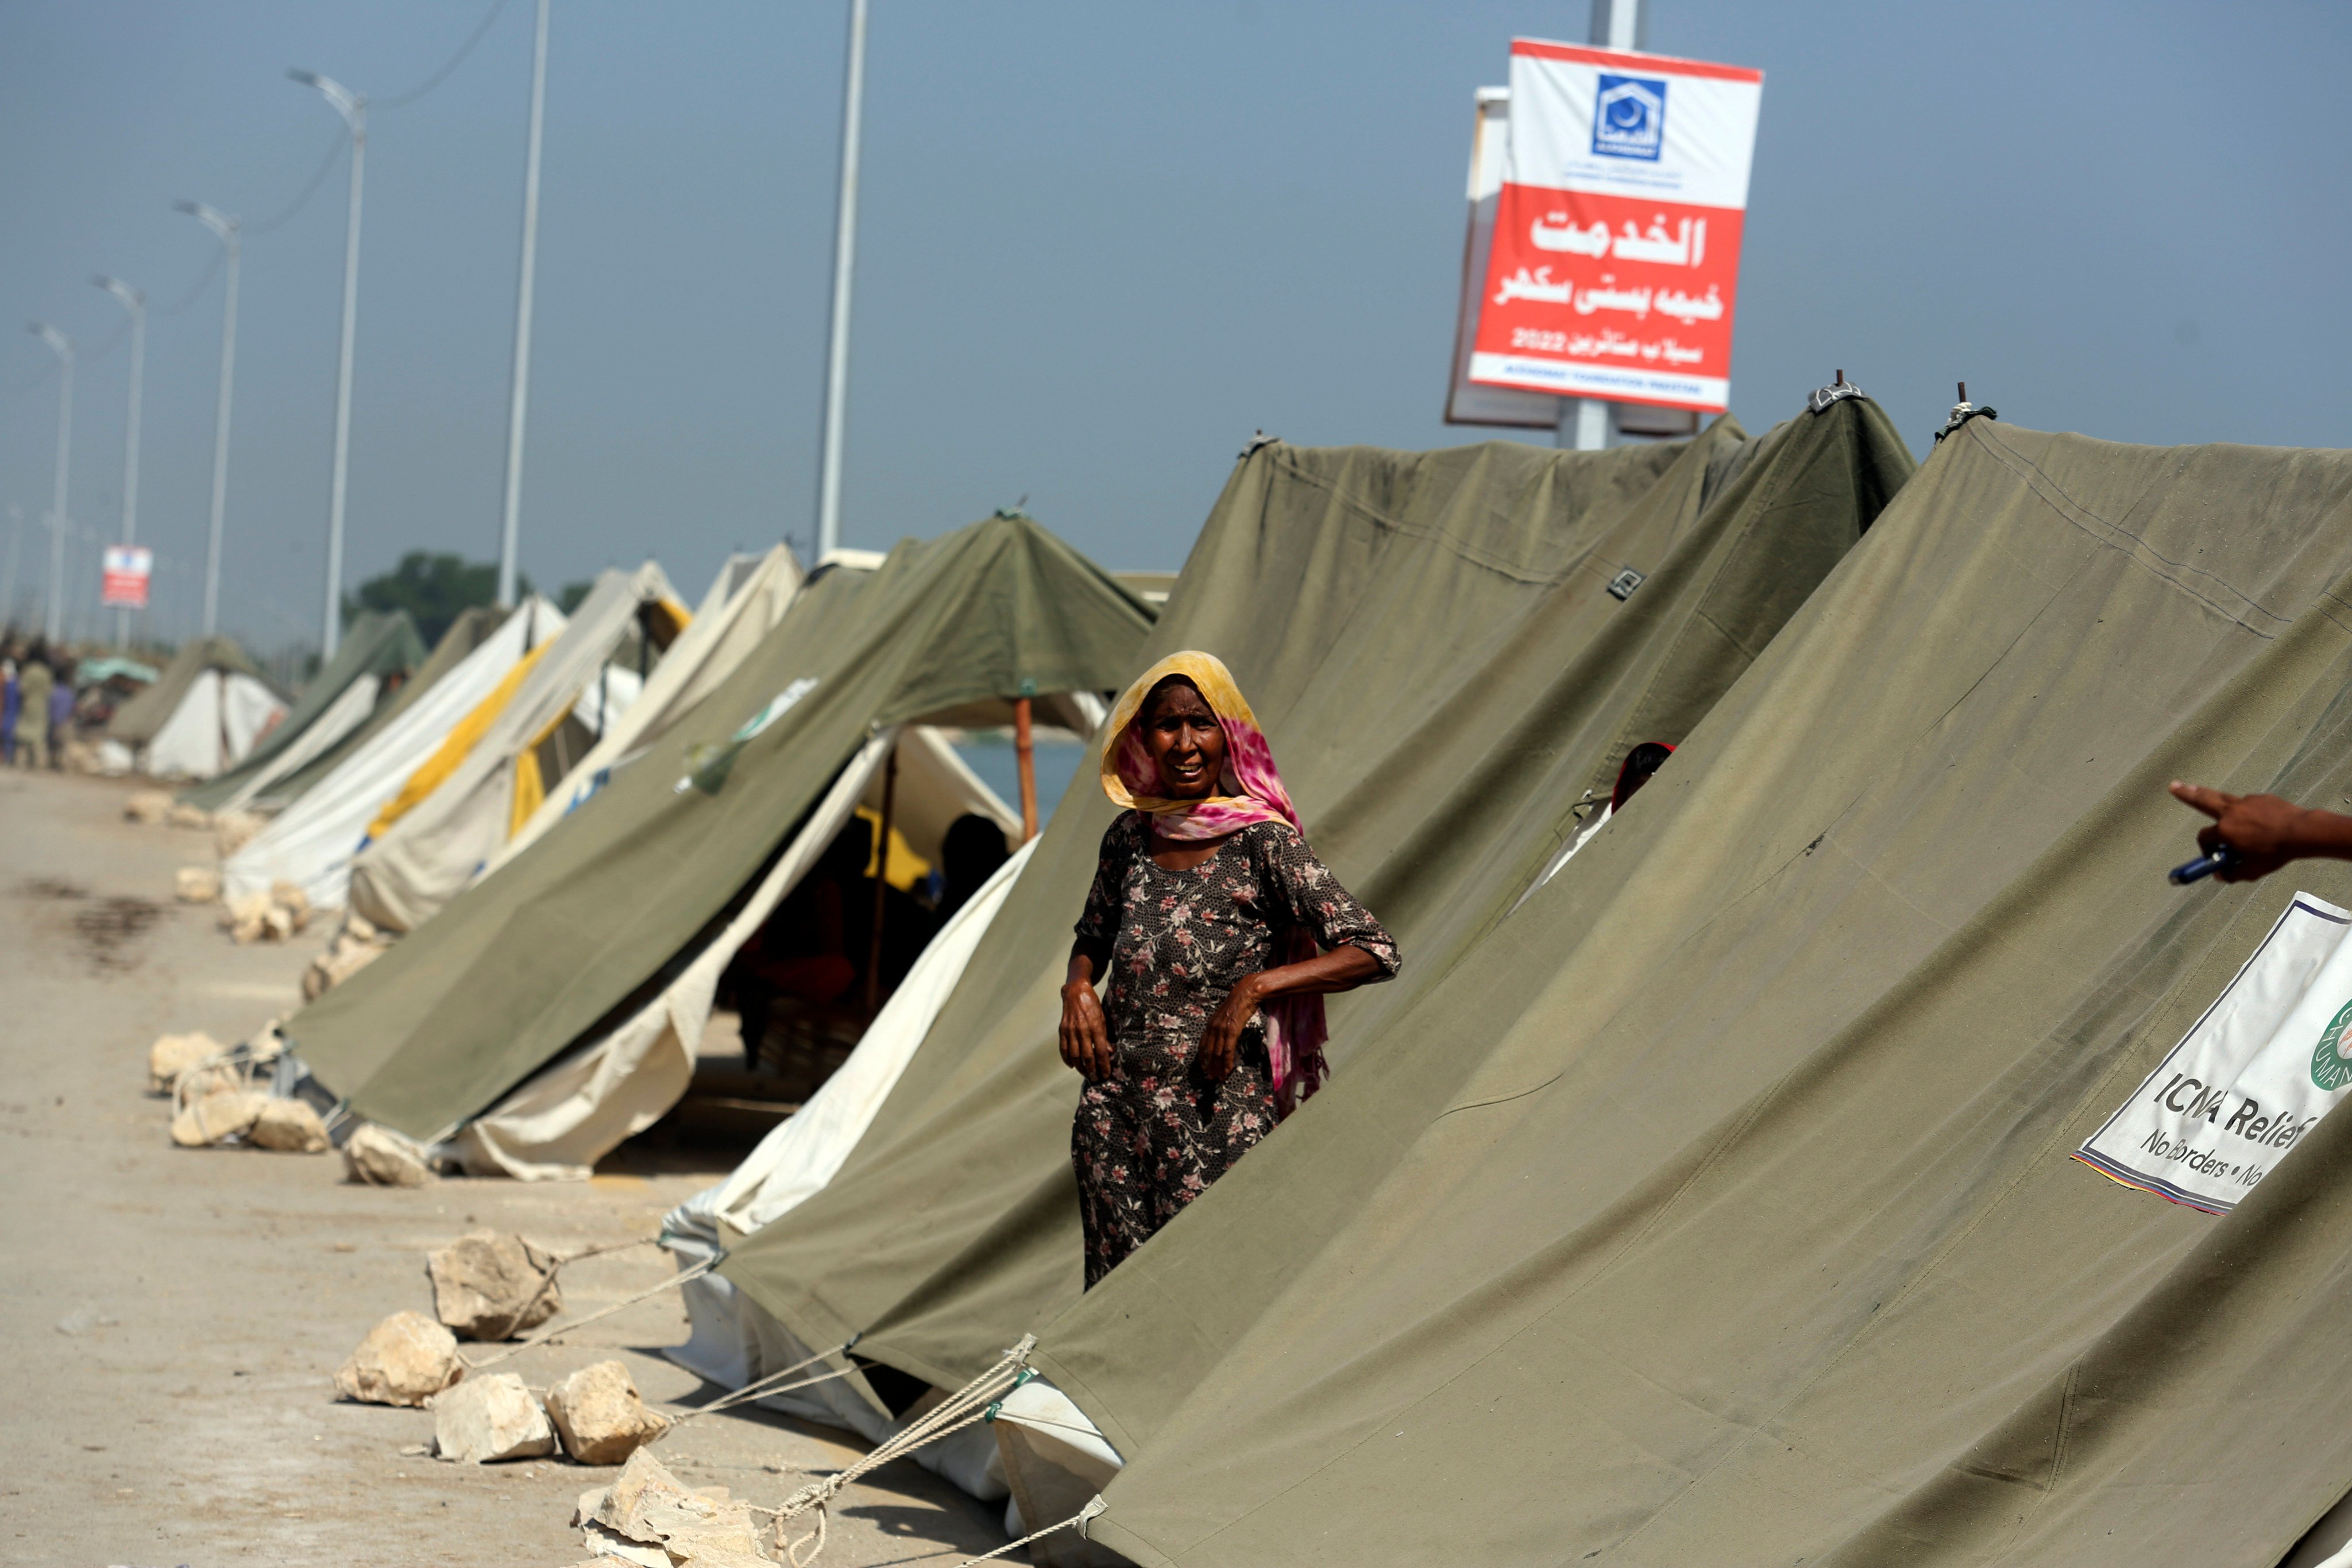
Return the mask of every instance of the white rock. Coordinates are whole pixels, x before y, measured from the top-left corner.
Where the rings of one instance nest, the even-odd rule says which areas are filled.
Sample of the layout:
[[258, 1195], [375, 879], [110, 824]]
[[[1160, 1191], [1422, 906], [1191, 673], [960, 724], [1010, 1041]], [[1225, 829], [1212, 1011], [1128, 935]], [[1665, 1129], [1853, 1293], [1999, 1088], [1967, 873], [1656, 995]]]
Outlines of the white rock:
[[232, 896], [226, 900], [221, 924], [231, 932], [233, 939], [241, 944], [251, 942], [260, 938], [271, 904], [267, 893], [256, 892]]
[[172, 826], [200, 830], [208, 829], [212, 825], [211, 815], [202, 808], [192, 805], [176, 803], [170, 805], [165, 815], [165, 821]]
[[288, 911], [298, 931], [307, 928], [311, 915], [311, 908], [306, 893], [299, 884], [284, 880], [276, 880], [270, 885], [269, 897], [272, 904]]
[[283, 942], [290, 939], [298, 929], [294, 913], [284, 906], [273, 902], [266, 910], [262, 917], [260, 935], [266, 940], [273, 942]]
[[343, 1397], [361, 1402], [417, 1407], [460, 1381], [465, 1370], [457, 1356], [456, 1341], [446, 1329], [420, 1313], [404, 1310], [387, 1318], [372, 1330], [334, 1377], [336, 1389]]
[[624, 1363], [610, 1360], [583, 1368], [557, 1382], [548, 1391], [547, 1405], [567, 1454], [578, 1463], [595, 1465], [619, 1464], [667, 1428], [668, 1421], [644, 1405]]
[[177, 1078], [185, 1071], [221, 1053], [226, 1048], [203, 1031], [181, 1035], [163, 1035], [152, 1043], [148, 1059], [148, 1093], [169, 1095]]
[[215, 817], [213, 824], [216, 853], [224, 861], [234, 855], [260, 832], [270, 820], [261, 814], [240, 809], [225, 812]]
[[170, 793], [159, 790], [143, 790], [133, 793], [126, 798], [123, 810], [126, 820], [149, 826], [161, 825], [166, 820], [173, 804]]
[[247, 1141], [257, 1147], [272, 1151], [308, 1153], [324, 1152], [330, 1146], [330, 1139], [321, 1119], [308, 1103], [299, 1099], [267, 1099], [247, 1135]]
[[215, 1146], [227, 1139], [249, 1132], [269, 1101], [266, 1095], [231, 1090], [192, 1099], [174, 1119], [170, 1131], [172, 1141], [182, 1147]]
[[511, 1373], [493, 1373], [462, 1382], [432, 1399], [436, 1452], [443, 1459], [478, 1464], [545, 1456], [555, 1451], [556, 1438], [547, 1414], [519, 1376]]
[[552, 1281], [556, 1262], [554, 1256], [516, 1236], [482, 1231], [470, 1234], [428, 1256], [427, 1274], [434, 1286], [436, 1314], [461, 1340], [493, 1341], [508, 1339], [546, 1321], [561, 1310], [560, 1289]]
[[257, 1063], [271, 1063], [285, 1052], [286, 1045], [280, 1021], [273, 1018], [246, 1041], [244, 1048], [249, 1059]]
[[179, 901], [198, 904], [210, 903], [219, 898], [221, 889], [221, 877], [217, 868], [199, 866], [182, 867], [175, 872], [174, 891]]
[[429, 1184], [435, 1178], [421, 1152], [407, 1140], [392, 1131], [371, 1123], [357, 1128], [343, 1146], [347, 1180], [362, 1184], [411, 1187]]

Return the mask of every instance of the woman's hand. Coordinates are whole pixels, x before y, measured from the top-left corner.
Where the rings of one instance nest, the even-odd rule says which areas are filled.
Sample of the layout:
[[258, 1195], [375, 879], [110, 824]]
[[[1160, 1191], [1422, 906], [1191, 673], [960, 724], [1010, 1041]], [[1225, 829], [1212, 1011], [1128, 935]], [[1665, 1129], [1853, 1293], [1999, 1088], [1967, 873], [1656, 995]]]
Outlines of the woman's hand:
[[1234, 1069], [1241, 1037], [1259, 1011], [1263, 998], [1262, 975], [1249, 975], [1237, 982], [1211, 1017], [1196, 1052], [1195, 1064], [1202, 1075], [1211, 1083], [1221, 1082]]
[[1060, 1053], [1066, 1065], [1082, 1073], [1089, 1082], [1100, 1082], [1111, 1070], [1113, 1053], [1105, 1016], [1090, 980], [1079, 978], [1067, 982], [1062, 989], [1062, 1012], [1058, 1036]]

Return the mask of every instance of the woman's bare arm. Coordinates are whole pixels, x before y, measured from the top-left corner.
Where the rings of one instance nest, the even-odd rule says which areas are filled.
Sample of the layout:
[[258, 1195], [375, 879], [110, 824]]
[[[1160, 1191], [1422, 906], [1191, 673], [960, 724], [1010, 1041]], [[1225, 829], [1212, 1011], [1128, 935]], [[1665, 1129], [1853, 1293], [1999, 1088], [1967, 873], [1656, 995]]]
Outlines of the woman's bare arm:
[[1097, 954], [1083, 942], [1074, 944], [1066, 971], [1058, 1038], [1061, 1056], [1066, 1065], [1082, 1072], [1088, 1081], [1100, 1081], [1110, 1070], [1113, 1052], [1106, 1021], [1093, 982], [1100, 968], [1107, 966], [1108, 954]]
[[1258, 972], [1239, 981], [1213, 1016], [1204, 1032], [1196, 1059], [1202, 1073], [1213, 1081], [1221, 1081], [1234, 1068], [1241, 1035], [1265, 1002], [1282, 995], [1339, 993], [1358, 987], [1379, 973], [1381, 965], [1368, 952], [1352, 944], [1345, 944], [1314, 958]]

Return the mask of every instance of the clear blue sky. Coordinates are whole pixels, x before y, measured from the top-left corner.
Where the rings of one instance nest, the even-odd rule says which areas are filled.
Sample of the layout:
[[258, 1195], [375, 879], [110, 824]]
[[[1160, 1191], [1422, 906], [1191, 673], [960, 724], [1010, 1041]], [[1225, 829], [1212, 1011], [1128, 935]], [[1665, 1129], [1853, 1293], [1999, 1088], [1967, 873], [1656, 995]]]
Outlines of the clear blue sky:
[[[1439, 422], [1461, 246], [1472, 89], [1503, 79], [1511, 36], [1582, 37], [1587, 3], [874, 2], [845, 537], [862, 546], [943, 531], [1014, 500], [1109, 566], [1174, 567], [1254, 427], [1298, 442], [1437, 447], [1478, 437]], [[2352, 427], [2346, 289], [2352, 13], [2339, 5], [1747, 4], [1652, 0], [1651, 47], [1765, 69], [1734, 376], [1736, 413], [1760, 430], [1842, 364], [1923, 448], [1959, 378], [2013, 421], [2131, 441], [2337, 444]], [[695, 595], [729, 549], [811, 534], [845, 5], [555, 0], [523, 565], [543, 585], [653, 554]], [[264, 222], [298, 195], [338, 136], [332, 111], [282, 73], [305, 65], [386, 100], [423, 82], [473, 33], [489, 0], [361, 4], [7, 0], [0, 28], [0, 550], [10, 501], [37, 520], [47, 499], [56, 384], [22, 318], [53, 319], [86, 345], [71, 480], [77, 521], [110, 534], [118, 516], [125, 374], [120, 310], [87, 280], [114, 271], [152, 297], [142, 534], [178, 563], [202, 558], [219, 303], [211, 237], [168, 205], [190, 195]], [[350, 510], [352, 582], [421, 546], [491, 557], [498, 522], [529, 60], [530, 0], [510, 0], [478, 47], [436, 91], [372, 125]], [[344, 194], [340, 163], [305, 209], [247, 247], [224, 621], [268, 647], [311, 634], [320, 607]], [[194, 582], [166, 574], [158, 629], [187, 626]], [[27, 526], [25, 597], [43, 543]]]

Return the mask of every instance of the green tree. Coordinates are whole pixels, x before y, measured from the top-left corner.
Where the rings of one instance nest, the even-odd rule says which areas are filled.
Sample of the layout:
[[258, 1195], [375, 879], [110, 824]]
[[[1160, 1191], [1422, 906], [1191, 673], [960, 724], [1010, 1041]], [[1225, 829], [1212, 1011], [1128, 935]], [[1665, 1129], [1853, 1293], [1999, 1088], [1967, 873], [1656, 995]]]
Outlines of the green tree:
[[[459, 614], [467, 608], [490, 605], [495, 599], [498, 571], [494, 563], [469, 563], [455, 553], [435, 553], [420, 550], [407, 552], [392, 571], [364, 581], [344, 603], [346, 619], [364, 609], [387, 614], [400, 609], [407, 611], [427, 647], [436, 645]], [[520, 594], [527, 595], [533, 590], [527, 574], [519, 578]]]

